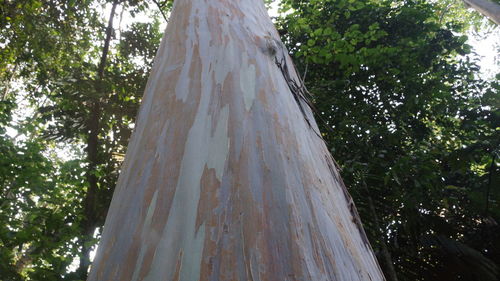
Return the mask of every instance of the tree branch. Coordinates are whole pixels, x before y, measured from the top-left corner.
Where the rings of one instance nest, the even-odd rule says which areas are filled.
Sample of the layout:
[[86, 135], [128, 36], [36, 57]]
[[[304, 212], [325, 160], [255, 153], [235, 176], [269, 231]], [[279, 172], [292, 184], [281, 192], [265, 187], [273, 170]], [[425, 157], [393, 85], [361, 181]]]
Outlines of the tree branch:
[[157, 6], [165, 21], [168, 23], [168, 19], [164, 12], [163, 12], [162, 8], [163, 4], [162, 6], [157, 0], [152, 0]]

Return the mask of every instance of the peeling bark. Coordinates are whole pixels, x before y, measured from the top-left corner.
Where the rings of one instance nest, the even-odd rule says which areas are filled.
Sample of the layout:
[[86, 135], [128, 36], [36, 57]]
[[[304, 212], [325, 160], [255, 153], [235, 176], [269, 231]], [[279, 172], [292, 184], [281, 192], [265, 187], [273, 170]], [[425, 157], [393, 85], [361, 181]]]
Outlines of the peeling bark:
[[[298, 280], [311, 281], [384, 280], [382, 274], [361, 226], [358, 215], [325, 144], [318, 133], [318, 128], [300, 85], [300, 80], [287, 53], [279, 51], [283, 46], [262, 1], [240, 0], [177, 0], [146, 89], [136, 126], [109, 211], [100, 245], [88, 280], [181, 280], [185, 281], [200, 280]], [[276, 62], [286, 67], [287, 78]], [[300, 86], [294, 91], [290, 81]]]

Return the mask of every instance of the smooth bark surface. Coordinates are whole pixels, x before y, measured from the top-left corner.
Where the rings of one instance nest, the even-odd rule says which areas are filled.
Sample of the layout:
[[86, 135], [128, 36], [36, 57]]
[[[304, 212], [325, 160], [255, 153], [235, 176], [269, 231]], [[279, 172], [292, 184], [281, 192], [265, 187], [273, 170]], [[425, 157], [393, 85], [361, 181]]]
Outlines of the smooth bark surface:
[[327, 148], [320, 136], [311, 112], [301, 94], [299, 79], [262, 2], [253, 0], [177, 0], [151, 74], [140, 111], [137, 127], [132, 138], [108, 215], [95, 261], [88, 280], [184, 280], [258, 280], [267, 281], [290, 280], [318, 281], [325, 280], [384, 280], [361, 225], [355, 207], [342, 182]]

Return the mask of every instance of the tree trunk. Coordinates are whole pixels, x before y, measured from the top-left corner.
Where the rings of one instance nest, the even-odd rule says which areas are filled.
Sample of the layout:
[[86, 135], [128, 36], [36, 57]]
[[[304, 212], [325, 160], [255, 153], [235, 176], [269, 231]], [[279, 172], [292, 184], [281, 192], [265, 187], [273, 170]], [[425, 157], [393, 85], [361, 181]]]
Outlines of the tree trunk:
[[95, 84], [95, 90], [97, 94], [93, 99], [87, 124], [87, 129], [88, 133], [86, 150], [87, 154], [88, 170], [86, 175], [88, 187], [83, 203], [84, 211], [84, 218], [81, 225], [81, 251], [79, 267], [77, 271], [79, 276], [83, 279], [87, 279], [88, 269], [91, 263], [90, 258], [90, 253], [92, 249], [92, 243], [94, 233], [98, 223], [97, 205], [98, 181], [96, 174], [96, 170], [99, 164], [99, 140], [101, 112], [101, 106], [102, 82], [104, 78], [105, 68], [107, 61], [112, 35], [115, 12], [119, 2], [115, 0], [112, 5], [107, 28], [102, 52], [98, 68]]
[[500, 24], [500, 5], [496, 3], [486, 0], [463, 0], [466, 4], [485, 16], [497, 24]]
[[177, 0], [146, 89], [135, 130], [109, 211], [100, 245], [88, 280], [189, 280], [302, 280], [307, 281], [330, 280], [384, 280], [363, 230], [353, 203], [341, 180], [304, 97], [304, 90], [262, 2], [253, 0]]

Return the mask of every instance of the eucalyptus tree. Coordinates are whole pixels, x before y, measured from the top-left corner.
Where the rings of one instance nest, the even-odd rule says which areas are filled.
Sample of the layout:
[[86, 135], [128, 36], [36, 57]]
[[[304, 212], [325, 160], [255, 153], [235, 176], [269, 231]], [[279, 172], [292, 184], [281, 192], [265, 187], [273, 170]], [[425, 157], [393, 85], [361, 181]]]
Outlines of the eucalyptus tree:
[[384, 280], [364, 232], [352, 199], [348, 194], [314, 120], [305, 90], [262, 2], [250, 0], [226, 1], [218, 0], [206, 1], [189, 0], [175, 2], [170, 21], [147, 85], [137, 123], [115, 191], [89, 280]]
[[[422, 1], [400, 1], [328, 0], [286, 1], [283, 6], [294, 8], [280, 20], [280, 32], [311, 92], [325, 140], [342, 167], [343, 175], [357, 204], [369, 238], [388, 278], [392, 280], [497, 280], [500, 255], [500, 208], [498, 153], [498, 82], [481, 81], [475, 78], [478, 70], [465, 37], [455, 35], [478, 22], [475, 13], [465, 14], [461, 1], [439, 1], [429, 5]], [[82, 280], [86, 278], [89, 252], [98, 241], [139, 103], [160, 38], [159, 21], [136, 22], [127, 27], [122, 24], [128, 17], [161, 7], [166, 16], [173, 1], [121, 1], [117, 4], [110, 36], [107, 28], [113, 1], [0, 0], [0, 277], [6, 280]], [[70, 160], [59, 157], [52, 147], [64, 145], [75, 147]], [[28, 100], [33, 111], [24, 112], [18, 102]], [[105, 64], [101, 63], [106, 40], [110, 42]], [[96, 105], [100, 108], [97, 130], [94, 116]], [[287, 184], [301, 175], [287, 173]], [[81, 256], [82, 263], [78, 272], [71, 272]], [[94, 158], [88, 156], [90, 142], [97, 143], [93, 147]], [[264, 123], [263, 119], [253, 114], [255, 124]], [[242, 211], [241, 219], [246, 221], [248, 212]], [[12, 137], [12, 127], [20, 137]], [[87, 193], [93, 184], [94, 195]], [[234, 231], [228, 223], [227, 233]], [[211, 263], [216, 269], [221, 263]], [[281, 104], [274, 109], [280, 112]]]

